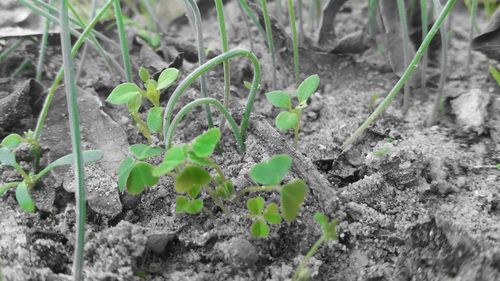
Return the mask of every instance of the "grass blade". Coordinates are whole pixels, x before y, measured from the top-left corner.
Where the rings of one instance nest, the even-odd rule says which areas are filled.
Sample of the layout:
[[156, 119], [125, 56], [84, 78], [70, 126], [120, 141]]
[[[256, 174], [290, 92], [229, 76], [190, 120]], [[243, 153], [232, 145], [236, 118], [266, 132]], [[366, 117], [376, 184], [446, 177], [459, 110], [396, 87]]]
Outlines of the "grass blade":
[[298, 86], [300, 82], [300, 72], [299, 55], [298, 40], [295, 13], [293, 0], [288, 0], [289, 16], [292, 33], [293, 56], [294, 65], [295, 81], [296, 86]]
[[127, 44], [127, 40], [123, 16], [120, 4], [120, 0], [115, 0], [113, 4], [114, 8], [116, 24], [117, 26], [120, 42], [122, 57], [126, 75], [127, 82], [133, 82], [132, 69], [131, 61], [129, 51]]
[[[409, 56], [410, 56], [409, 52], [410, 45], [409, 38], [407, 18], [406, 9], [405, 5], [404, 0], [397, 0], [397, 4], [399, 15], [401, 27], [402, 35], [403, 48], [404, 58], [404, 63], [405, 67], [408, 67], [409, 61]], [[409, 109], [410, 87], [409, 83], [405, 83], [404, 87], [403, 110], [405, 113]]]
[[263, 15], [265, 25], [266, 37], [267, 37], [268, 49], [271, 55], [272, 61], [273, 74], [272, 79], [272, 86], [274, 90], [276, 87], [276, 81], [277, 77], [276, 68], [276, 56], [274, 44], [273, 39], [272, 29], [269, 15], [267, 5], [267, 1], [265, 0], [260, 0], [261, 7]]
[[[222, 50], [225, 53], [229, 51], [229, 47], [226, 29], [224, 16], [224, 12], [222, 0], [215, 0], [215, 4], [217, 13], [217, 17], [220, 33], [221, 42]], [[230, 94], [230, 83], [231, 85], [230, 76], [230, 65], [229, 61], [223, 61], [224, 85], [224, 92], [223, 105], [226, 109], [229, 108]], [[223, 132], [225, 124], [224, 116], [222, 116], [219, 124], [221, 132]]]
[[[38, 60], [36, 68], [35, 80], [39, 82], [41, 81], [42, 77], [43, 69], [43, 65], [45, 60], [45, 56], [48, 44], [49, 30], [51, 26], [51, 20], [47, 18], [45, 19], [44, 30], [41, 42]], [[48, 5], [53, 5], [54, 1], [55, 0], [50, 0]]]
[[469, 77], [470, 72], [470, 68], [472, 57], [472, 41], [474, 34], [474, 28], [476, 24], [477, 14], [478, 0], [471, 0], [471, 7], [470, 11], [471, 15], [469, 35], [468, 40], [467, 59], [466, 70], [466, 74], [465, 72], [466, 77]]
[[[421, 14], [421, 19], [422, 37], [422, 41], [424, 40], [427, 35], [428, 31], [428, 12], [427, 1], [429, 0], [421, 0], [420, 4]], [[424, 92], [426, 88], [426, 81], [427, 81], [426, 77], [428, 61], [428, 53], [429, 52], [425, 51], [422, 61], [421, 76], [421, 87]]]

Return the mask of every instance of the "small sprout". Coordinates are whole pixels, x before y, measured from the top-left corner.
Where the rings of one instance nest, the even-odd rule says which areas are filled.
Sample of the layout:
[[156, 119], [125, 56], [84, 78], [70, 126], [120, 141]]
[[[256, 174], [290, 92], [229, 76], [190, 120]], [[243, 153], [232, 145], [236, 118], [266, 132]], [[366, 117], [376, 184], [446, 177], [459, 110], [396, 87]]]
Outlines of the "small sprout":
[[495, 165], [496, 169], [500, 170], [500, 163]]
[[158, 79], [158, 83], [157, 88], [158, 90], [162, 90], [168, 88], [178, 77], [180, 73], [178, 69], [172, 68], [167, 68], [161, 73]]
[[159, 166], [154, 169], [153, 174], [153, 175], [158, 176], [158, 177], [166, 174], [172, 171], [173, 170], [185, 161], [186, 156], [184, 151], [184, 147], [180, 146], [174, 146], [169, 149], [166, 153], [163, 161]]
[[174, 186], [176, 191], [182, 193], [189, 192], [193, 187], [198, 186], [203, 186], [208, 184], [211, 180], [211, 175], [204, 169], [198, 166], [191, 165], [185, 167], [179, 174], [175, 179], [175, 183]]
[[159, 179], [153, 175], [154, 166], [148, 163], [139, 161], [135, 163], [128, 175], [127, 181], [126, 185], [128, 193], [134, 195], [138, 195], [143, 192], [146, 186], [152, 186], [156, 184]]
[[120, 192], [124, 192], [126, 188], [127, 184], [128, 176], [129, 178], [130, 173], [134, 167], [135, 162], [133, 158], [131, 157], [126, 157], [121, 163], [119, 167], [118, 174], [118, 187]]
[[153, 147], [143, 144], [135, 144], [129, 147], [129, 151], [134, 155], [136, 159], [140, 160], [144, 160], [150, 158], [161, 155], [162, 151], [164, 150], [160, 147]]
[[307, 194], [308, 189], [307, 186], [303, 180], [298, 179], [287, 184], [283, 186], [280, 193], [281, 209], [282, 215], [285, 220], [289, 222], [296, 218], [300, 212], [300, 208]]
[[142, 81], [145, 82], [149, 80], [151, 76], [149, 71], [145, 68], [144, 67], [140, 67], [139, 70], [139, 76]]
[[0, 144], [2, 146], [10, 149], [14, 149], [15, 148], [20, 144], [25, 141], [20, 135], [13, 133], [4, 138]]
[[489, 70], [490, 74], [494, 79], [499, 86], [500, 86], [500, 73], [497, 69], [497, 68], [491, 65], [489, 65]]
[[297, 106], [293, 108], [291, 95], [284, 91], [274, 91], [266, 93], [266, 99], [275, 107], [286, 110], [279, 113], [275, 120], [275, 124], [278, 129], [282, 131], [287, 131], [294, 128], [294, 142], [297, 146], [302, 110], [307, 107], [307, 103], [311, 95], [315, 93], [318, 88], [320, 83], [320, 79], [318, 75], [312, 75], [305, 79], [298, 87], [296, 92]]
[[264, 185], [275, 185], [280, 183], [285, 175], [291, 167], [291, 158], [287, 155], [277, 155], [268, 160], [255, 165], [250, 171], [250, 176], [256, 183]]
[[278, 224], [281, 222], [281, 218], [278, 213], [276, 204], [272, 203], [267, 207], [264, 213], [265, 204], [265, 200], [259, 196], [257, 197], [248, 199], [247, 203], [247, 207], [250, 213], [250, 215], [254, 220], [251, 226], [251, 232], [254, 237], [259, 238], [264, 238], [268, 237], [270, 231], [269, 228], [268, 223], [273, 224]]
[[376, 157], [380, 158], [384, 156], [390, 152], [391, 148], [388, 146], [384, 145], [384, 146], [378, 149], [373, 151], [373, 155]]
[[134, 98], [135, 98], [140, 95], [141, 90], [136, 84], [127, 82], [119, 85], [113, 90], [106, 100], [108, 102], [117, 105], [126, 104]]
[[323, 235], [330, 240], [337, 240], [336, 226], [337, 222], [334, 220], [330, 222], [329, 221], [327, 216], [322, 213], [318, 212], [314, 214], [314, 217], [315, 221], [320, 225], [323, 231]]
[[197, 214], [201, 212], [204, 206], [203, 201], [200, 199], [191, 199], [185, 196], [180, 195], [176, 197], [176, 207], [175, 209], [176, 213], [180, 213]]
[[220, 140], [221, 136], [221, 131], [217, 128], [212, 128], [207, 131], [201, 135], [195, 138], [192, 143], [192, 150], [198, 157], [203, 158], [212, 155], [214, 151], [216, 146]]
[[21, 182], [17, 187], [15, 196], [18, 203], [23, 210], [27, 212], [34, 213], [36, 208], [35, 204], [29, 192], [29, 189], [25, 182]]
[[266, 221], [270, 224], [279, 224], [282, 222], [282, 218], [280, 214], [279, 215], [278, 205], [275, 203], [270, 203], [264, 212], [264, 217]]
[[162, 125], [163, 121], [162, 118], [164, 109], [161, 107], [153, 107], [149, 109], [147, 117], [147, 125], [150, 131], [157, 133], [161, 132]]

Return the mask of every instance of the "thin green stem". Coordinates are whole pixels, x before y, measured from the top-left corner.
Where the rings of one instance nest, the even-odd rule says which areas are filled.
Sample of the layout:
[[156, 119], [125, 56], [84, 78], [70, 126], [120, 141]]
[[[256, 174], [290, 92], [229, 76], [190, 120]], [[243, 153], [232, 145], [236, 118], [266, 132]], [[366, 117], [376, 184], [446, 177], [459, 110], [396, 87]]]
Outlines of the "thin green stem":
[[[410, 52], [408, 27], [406, 9], [405, 5], [404, 0], [397, 0], [397, 4], [399, 15], [401, 27], [402, 35], [403, 49], [404, 63], [405, 67], [408, 67], [409, 61]], [[405, 113], [409, 109], [410, 89], [410, 84], [405, 82], [404, 89], [403, 106], [403, 110]]]
[[69, 120], [71, 132], [72, 152], [74, 156], [74, 171], [77, 184], [76, 193], [76, 235], [73, 268], [73, 279], [77, 281], [83, 280], [84, 250], [85, 236], [86, 210], [85, 183], [82, 157], [82, 153], [77, 96], [77, 89], [71, 51], [71, 40], [69, 31], [68, 0], [61, 0], [61, 7], [60, 15], [61, 27], [61, 46], [63, 58], [63, 63], [66, 70], [64, 75], [68, 105]]
[[133, 119], [142, 135], [146, 138], [147, 142], [151, 145], [152, 144], [152, 140], [151, 133], [147, 125], [140, 117], [137, 112], [131, 112], [132, 119]]
[[[378, 0], [369, 0], [368, 5], [368, 28], [369, 32], [372, 37], [376, 35], [376, 22], [377, 4]], [[423, 0], [421, 1], [425, 1], [427, 0]]]
[[22, 62], [13, 72], [10, 76], [10, 78], [15, 78], [23, 72], [32, 62], [29, 58], [25, 58]]
[[0, 62], [2, 62], [4, 60], [12, 53], [23, 43], [25, 39], [23, 38], [19, 38], [21, 39], [16, 40], [11, 46], [6, 49], [1, 53], [0, 54]]
[[258, 192], [265, 192], [278, 191], [282, 188], [281, 187], [280, 185], [271, 185], [267, 186], [251, 186], [240, 190], [236, 195], [233, 200], [233, 201], [237, 201], [240, 198], [245, 194], [247, 193]]
[[294, 127], [294, 146], [297, 147], [299, 139], [300, 122], [301, 120], [302, 111], [299, 109], [295, 110], [296, 114], [297, 112], [298, 117], [298, 121]]
[[466, 77], [469, 78], [470, 71], [470, 67], [472, 60], [472, 41], [474, 34], [474, 28], [476, 24], [477, 14], [478, 1], [476, 0], [471, 0], [471, 17], [469, 34], [468, 43], [467, 56], [466, 73]]
[[124, 66], [126, 74], [126, 78], [128, 82], [133, 82], [132, 70], [132, 66], [128, 47], [127, 42], [127, 37], [124, 23], [123, 16], [120, 4], [120, 0], [115, 0], [113, 4], [114, 8], [115, 16], [116, 23], [119, 36], [122, 56]]
[[[303, 4], [302, 0], [297, 0], [298, 8], [298, 12], [299, 30], [299, 40], [301, 47], [304, 41], [303, 22], [304, 22], [303, 17]], [[290, 24], [292, 24], [291, 21]], [[289, 6], [290, 8], [290, 3]]]
[[276, 64], [276, 57], [273, 39], [272, 29], [267, 6], [267, 1], [265, 0], [260, 0], [261, 7], [264, 19], [266, 33], [268, 46], [269, 51], [271, 55], [272, 61], [273, 74], [272, 75], [272, 87], [276, 89], [276, 81], [277, 77], [276, 70], [277, 65]]
[[317, 252], [319, 248], [322, 244], [324, 242], [327, 240], [327, 236], [322, 235], [313, 245], [307, 253], [297, 268], [293, 276], [292, 281], [297, 281], [299, 280], [299, 276], [300, 274], [305, 268], [309, 262], [310, 258]]
[[238, 151], [243, 154], [245, 150], [245, 144], [236, 122], [228, 111], [224, 107], [220, 102], [215, 99], [211, 98], [200, 98], [193, 101], [184, 106], [177, 114], [172, 121], [172, 123], [169, 128], [165, 135], [165, 142], [166, 148], [170, 148], [175, 130], [182, 119], [182, 118], [194, 108], [198, 106], [208, 105], [211, 104], [217, 107], [224, 116], [229, 124], [232, 130], [238, 145]]
[[391, 103], [404, 85], [414, 72], [424, 53], [429, 46], [432, 40], [441, 26], [445, 19], [450, 13], [457, 1], [458, 0], [449, 0], [435, 22], [414, 56], [412, 60], [397, 83], [383, 101], [379, 105], [376, 109], [363, 123], [353, 134], [351, 137], [344, 142], [341, 148], [345, 152], [364, 132]]
[[261, 71], [260, 64], [256, 56], [248, 50], [242, 49], [235, 49], [222, 54], [208, 61], [204, 64], [200, 66], [192, 72], [180, 82], [170, 98], [167, 104], [164, 115], [163, 130], [165, 138], [165, 144], [167, 144], [167, 132], [170, 126], [170, 122], [172, 117], [174, 108], [180, 97], [195, 80], [202, 75], [225, 61], [229, 60], [236, 57], [245, 57], [249, 59], [253, 66], [254, 75], [247, 100], [244, 113], [240, 125], [240, 130], [243, 141], [246, 139], [246, 133], [248, 126], [250, 115], [252, 111], [255, 97], [259, 87], [261, 79]]
[[[40, 45], [40, 49], [39, 54], [36, 70], [35, 80], [39, 82], [40, 82], [42, 78], [43, 68], [48, 42], [49, 35], [49, 31], [51, 26], [51, 20], [47, 18], [45, 21], [44, 25], [44, 29]], [[53, 5], [54, 1], [55, 0], [49, 0], [49, 5]]]
[[[57, 74], [55, 79], [50, 88], [48, 93], [46, 97], [41, 111], [37, 121], [33, 136], [34, 140], [39, 141], [48, 112], [49, 108], [52, 103], [53, 98], [58, 86], [62, 79], [64, 75], [64, 67], [62, 67]], [[89, 23], [75, 43], [71, 51], [72, 58], [75, 57], [79, 49], [91, 31], [98, 22], [104, 15], [114, 1], [115, 0], [108, 0], [103, 7], [95, 17]]]
[[[219, 27], [221, 42], [222, 49], [223, 53], [229, 52], [229, 47], [226, 29], [224, 16], [224, 12], [222, 0], [215, 0], [215, 4], [217, 13], [217, 18]], [[224, 85], [224, 93], [223, 104], [225, 108], [229, 108], [230, 96], [230, 87], [231, 83], [230, 78], [230, 65], [229, 61], [223, 61]], [[225, 122], [224, 121], [224, 117], [221, 118], [219, 125], [222, 132], [224, 131]]]
[[[428, 32], [428, 12], [427, 1], [429, 0], [421, 0], [420, 2], [421, 16], [422, 40], [422, 42], [425, 38]], [[425, 51], [422, 61], [421, 74], [421, 86], [424, 92], [426, 88], [426, 81], [427, 81], [426, 77], [428, 61], [428, 53], [429, 52]]]
[[[197, 4], [195, 0], [184, 0], [187, 10], [187, 14], [190, 21], [194, 30], [196, 39], [198, 56], [198, 60], [199, 66], [205, 64], [206, 60], [205, 50], [203, 37], [202, 26], [202, 21], [200, 11]], [[206, 76], [202, 74], [199, 78], [201, 96], [204, 98], [208, 98], [207, 89]], [[207, 120], [208, 128], [213, 127], [213, 120], [211, 111], [209, 106], [207, 104], [204, 108]]]
[[222, 210], [227, 217], [231, 217], [231, 213], [227, 207], [225, 205], [221, 199], [210, 187], [206, 186], [205, 185], [205, 190], [209, 195], [212, 199], [215, 204], [222, 209]]
[[295, 16], [295, 12], [293, 0], [288, 0], [289, 16], [292, 33], [293, 56], [294, 66], [295, 80], [296, 86], [298, 86], [300, 82], [300, 74], [299, 53], [298, 42], [297, 29]]
[[238, 2], [240, 6], [244, 11], [253, 23], [257, 28], [263, 37], [266, 38], [266, 32], [264, 28], [263, 28], [255, 14], [253, 13], [246, 0], [238, 0]]

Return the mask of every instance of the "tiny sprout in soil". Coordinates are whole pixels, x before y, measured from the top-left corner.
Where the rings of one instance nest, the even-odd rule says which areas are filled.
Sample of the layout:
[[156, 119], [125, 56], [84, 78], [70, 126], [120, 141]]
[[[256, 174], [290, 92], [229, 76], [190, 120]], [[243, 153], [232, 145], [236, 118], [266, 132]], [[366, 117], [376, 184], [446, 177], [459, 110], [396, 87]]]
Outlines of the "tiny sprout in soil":
[[301, 115], [303, 109], [307, 107], [307, 103], [311, 95], [315, 93], [319, 86], [320, 80], [319, 75], [312, 75], [305, 79], [298, 87], [293, 96], [297, 98], [297, 105], [293, 108], [292, 99], [292, 95], [284, 91], [273, 91], [265, 94], [268, 101], [274, 106], [286, 110], [279, 113], [275, 120], [275, 124], [278, 129], [282, 131], [294, 130], [294, 142], [296, 146], [298, 143]]

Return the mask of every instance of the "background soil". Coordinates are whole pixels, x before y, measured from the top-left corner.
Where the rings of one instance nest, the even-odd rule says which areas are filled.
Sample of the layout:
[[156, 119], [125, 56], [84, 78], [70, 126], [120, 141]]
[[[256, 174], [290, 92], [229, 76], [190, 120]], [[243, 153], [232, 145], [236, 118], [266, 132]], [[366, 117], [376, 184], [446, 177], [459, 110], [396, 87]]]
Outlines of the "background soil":
[[[384, 54], [374, 47], [361, 54], [333, 54], [311, 48], [302, 49], [303, 72], [308, 75], [319, 73], [322, 86], [305, 111], [299, 145], [296, 151], [291, 145], [292, 135], [278, 133], [269, 127], [277, 113], [260, 94], [256, 103], [245, 156], [237, 155], [233, 138], [227, 131], [223, 138], [224, 152], [214, 158], [239, 188], [249, 183], [248, 170], [254, 164], [276, 153], [291, 152], [295, 162], [293, 172], [286, 178], [304, 177], [312, 187], [299, 220], [273, 227], [269, 239], [252, 239], [248, 231], [249, 221], [243, 218], [244, 200], [230, 206], [236, 215], [234, 220], [226, 219], [221, 212], [214, 221], [204, 214], [196, 216], [175, 215], [172, 180], [165, 178], [138, 198], [121, 195], [116, 212], [106, 213], [94, 205], [90, 206], [87, 233], [85, 276], [90, 280], [287, 280], [304, 255], [321, 233], [313, 221], [313, 213], [321, 209], [338, 221], [339, 240], [325, 244], [311, 261], [314, 280], [500, 280], [500, 223], [499, 170], [473, 168], [479, 165], [490, 165], [500, 162], [500, 100], [498, 87], [488, 76], [488, 58], [474, 51], [471, 77], [464, 77], [468, 27], [465, 7], [459, 6], [455, 9], [448, 78], [445, 89], [447, 110], [438, 126], [425, 127], [425, 121], [434, 99], [438, 71], [435, 56], [429, 73], [433, 73], [426, 91], [418, 87], [412, 88], [412, 104], [408, 116], [403, 116], [398, 99], [354, 147], [346, 154], [340, 155], [339, 147], [368, 115], [370, 100], [374, 93], [387, 94], [397, 80]], [[74, 223], [74, 201], [71, 191], [71, 178], [58, 173], [45, 180], [41, 188], [45, 196], [51, 199], [42, 210], [37, 196], [38, 213], [32, 214], [21, 213], [12, 191], [0, 199], [0, 265], [6, 280], [70, 280]], [[102, 102], [115, 84], [97, 56], [89, 56], [79, 86], [97, 100], [97, 109], [107, 115], [115, 128], [127, 128], [125, 136], [130, 144], [143, 141], [131, 128], [126, 112]], [[473, 128], [465, 126], [453, 113], [453, 102], [464, 97], [472, 89], [477, 89], [488, 98], [485, 121]], [[197, 66], [189, 57], [194, 48], [191, 30], [185, 18], [172, 22], [165, 35], [172, 47], [172, 54], [183, 52], [185, 56], [181, 69], [184, 76]], [[336, 19], [336, 29], [339, 37], [364, 29], [367, 12], [363, 1], [348, 1]], [[251, 67], [247, 61], [237, 60], [231, 63], [234, 98], [231, 107], [235, 115], [244, 103], [246, 92], [242, 84], [251, 78]], [[235, 1], [226, 5], [230, 47], [249, 47], [248, 41]], [[104, 166], [87, 167], [88, 186], [104, 186], [105, 191], [95, 191], [102, 199], [117, 197], [116, 184]], [[180, 126], [176, 142], [187, 142], [207, 127], [200, 109], [189, 116]], [[214, 55], [220, 52], [214, 9], [205, 9], [203, 17], [206, 45]], [[264, 39], [253, 29], [255, 50], [263, 65], [262, 94], [269, 88], [271, 74]], [[156, 55], [135, 39], [132, 51], [137, 64], [160, 70], [163, 64], [155, 61]], [[292, 84], [290, 45], [281, 48], [280, 86]], [[46, 83], [50, 83], [61, 61], [56, 37], [48, 55]], [[209, 93], [218, 97], [222, 96], [222, 68], [209, 73]], [[28, 43], [2, 68], [4, 73], [23, 56], [36, 54], [35, 43]], [[13, 128], [0, 130], [1, 134], [33, 128], [34, 109]], [[7, 91], [25, 83], [24, 79], [1, 81]], [[11, 180], [15, 176], [6, 170], [1, 170], [0, 183]], [[181, 103], [199, 96], [196, 84]], [[67, 137], [49, 129], [48, 135], [59, 141]], [[87, 146], [94, 147], [99, 141], [84, 135]], [[386, 155], [378, 157], [373, 153], [383, 147], [388, 147]]]

